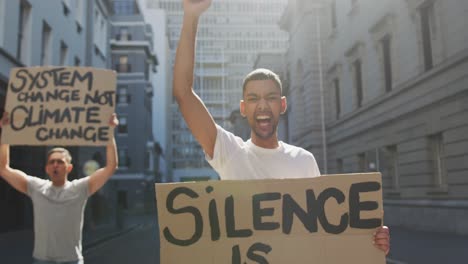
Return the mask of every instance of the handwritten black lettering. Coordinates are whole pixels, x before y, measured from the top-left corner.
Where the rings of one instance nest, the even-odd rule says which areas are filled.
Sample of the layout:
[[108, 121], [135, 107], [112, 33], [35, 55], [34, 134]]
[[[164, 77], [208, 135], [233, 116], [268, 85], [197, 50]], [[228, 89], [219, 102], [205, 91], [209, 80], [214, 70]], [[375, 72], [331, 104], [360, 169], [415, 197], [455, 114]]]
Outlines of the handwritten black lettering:
[[96, 90], [93, 95], [89, 94], [86, 94], [84, 100], [84, 104], [86, 105], [91, 102], [91, 103], [95, 104], [104, 105], [108, 105], [113, 106], [114, 104], [115, 91], [106, 91], [102, 92], [98, 90]]
[[345, 231], [348, 225], [348, 220], [349, 218], [348, 213], [345, 213], [341, 216], [339, 225], [334, 225], [329, 222], [324, 211], [325, 204], [329, 198], [335, 198], [338, 203], [339, 204], [343, 203], [345, 199], [343, 192], [336, 188], [327, 188], [319, 194], [317, 199], [321, 208], [320, 214], [319, 215], [319, 219], [322, 226], [327, 233], [336, 234], [341, 233]]
[[72, 123], [79, 123], [84, 120], [88, 123], [93, 123], [95, 124], [100, 123], [99, 116], [99, 107], [68, 107], [61, 109], [60, 108], [54, 109], [48, 109], [41, 105], [38, 107], [18, 105], [12, 109], [10, 117], [11, 123], [11, 128], [15, 131], [21, 130], [27, 127], [39, 126], [49, 124]]
[[307, 208], [307, 212], [302, 209], [300, 205], [294, 200], [290, 194], [283, 194], [283, 209], [282, 207], [283, 214], [283, 222], [282, 231], [286, 234], [290, 234], [292, 228], [293, 222], [293, 216], [296, 215], [303, 224], [306, 229], [310, 232], [317, 232], [317, 222], [318, 214], [325, 212], [319, 210], [319, 204], [315, 197], [314, 190], [306, 190]]
[[63, 68], [53, 68], [41, 71], [38, 71], [33, 74], [29, 69], [21, 69], [17, 71], [15, 76], [18, 80], [18, 84], [16, 86], [13, 81], [10, 86], [10, 90], [15, 93], [18, 93], [22, 91], [26, 88], [30, 91], [34, 89], [38, 89], [40, 90], [45, 88], [51, 86], [75, 87], [76, 83], [84, 83], [88, 91], [91, 91], [93, 87], [93, 81], [94, 79], [93, 72], [89, 71], [82, 74], [77, 70], [71, 70], [61, 67]]
[[19, 92], [17, 95], [17, 101], [25, 103], [31, 102], [32, 103], [40, 103], [56, 101], [66, 102], [67, 103], [73, 101], [80, 101], [80, 96], [79, 94], [80, 90], [76, 89], [75, 90], [63, 89], [57, 89], [50, 91], [44, 91], [46, 92], [41, 91]]
[[377, 202], [373, 201], [360, 202], [360, 193], [370, 192], [377, 191], [381, 189], [380, 183], [376, 182], [363, 182], [361, 183], [355, 183], [351, 185], [349, 193], [350, 221], [350, 226], [354, 228], [369, 229], [375, 228], [381, 226], [382, 220], [377, 218], [367, 219], [361, 219], [360, 214], [361, 211], [367, 211], [376, 210], [379, 206]]
[[225, 201], [225, 208], [226, 224], [226, 228], [227, 236], [230, 237], [250, 237], [253, 233], [253, 231], [249, 229], [236, 229], [235, 222], [234, 203], [234, 199], [232, 195], [228, 197], [227, 197]]
[[253, 225], [255, 230], [274, 230], [279, 228], [280, 224], [276, 222], [262, 222], [262, 216], [274, 216], [274, 208], [261, 208], [260, 205], [262, 201], [272, 201], [281, 199], [281, 193], [277, 192], [275, 193], [267, 193], [257, 194], [253, 196], [252, 201], [253, 221]]
[[179, 239], [174, 236], [168, 227], [164, 228], [163, 233], [166, 240], [171, 243], [176, 245], [183, 246], [188, 246], [197, 242], [201, 238], [203, 231], [203, 220], [202, 216], [200, 212], [196, 207], [190, 206], [183, 207], [178, 209], [174, 208], [174, 200], [180, 195], [185, 195], [191, 198], [198, 198], [199, 196], [196, 192], [188, 188], [184, 187], [178, 187], [171, 191], [168, 195], [166, 202], [166, 207], [169, 212], [173, 214], [185, 214], [187, 213], [193, 215], [195, 224], [195, 229], [194, 233], [191, 238], [187, 239]]
[[76, 128], [57, 128], [39, 127], [36, 131], [35, 136], [37, 140], [42, 142], [50, 140], [59, 139], [73, 140], [82, 139], [89, 142], [96, 142], [97, 140], [104, 141], [109, 141], [109, 127], [103, 127], [83, 126], [79, 126]]
[[[220, 239], [220, 229], [218, 213], [216, 200], [215, 199], [211, 199], [209, 203], [209, 218], [211, 229], [211, 241], [215, 241]], [[211, 193], [213, 191], [213, 187], [209, 185], [206, 189], [207, 193]]]

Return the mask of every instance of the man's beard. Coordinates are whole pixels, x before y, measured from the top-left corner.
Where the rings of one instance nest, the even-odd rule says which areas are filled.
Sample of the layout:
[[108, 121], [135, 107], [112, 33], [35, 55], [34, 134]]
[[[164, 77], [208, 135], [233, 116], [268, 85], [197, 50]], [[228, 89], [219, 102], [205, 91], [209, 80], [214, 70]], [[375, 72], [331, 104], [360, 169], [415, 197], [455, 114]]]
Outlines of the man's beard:
[[[277, 123], [273, 123], [271, 124], [272, 128], [268, 133], [262, 133], [261, 129], [257, 127], [256, 121], [255, 123], [252, 127], [252, 131], [253, 131], [255, 135], [261, 139], [268, 139], [272, 137], [272, 136], [276, 134], [277, 128]], [[272, 122], [274, 122], [273, 119]]]

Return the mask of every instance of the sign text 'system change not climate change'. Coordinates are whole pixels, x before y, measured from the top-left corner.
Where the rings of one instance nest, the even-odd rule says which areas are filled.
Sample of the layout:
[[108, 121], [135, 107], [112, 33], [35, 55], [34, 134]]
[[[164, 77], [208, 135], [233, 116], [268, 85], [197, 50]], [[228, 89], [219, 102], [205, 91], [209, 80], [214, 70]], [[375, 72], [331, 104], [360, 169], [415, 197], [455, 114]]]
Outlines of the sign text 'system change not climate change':
[[33, 67], [29, 68], [12, 68], [7, 94], [5, 111], [9, 112], [10, 126], [4, 127], [2, 134], [2, 142], [14, 145], [106, 145], [108, 141], [113, 135], [113, 131], [109, 126], [109, 119], [115, 108], [115, 98], [116, 72], [109, 70], [80, 67]]

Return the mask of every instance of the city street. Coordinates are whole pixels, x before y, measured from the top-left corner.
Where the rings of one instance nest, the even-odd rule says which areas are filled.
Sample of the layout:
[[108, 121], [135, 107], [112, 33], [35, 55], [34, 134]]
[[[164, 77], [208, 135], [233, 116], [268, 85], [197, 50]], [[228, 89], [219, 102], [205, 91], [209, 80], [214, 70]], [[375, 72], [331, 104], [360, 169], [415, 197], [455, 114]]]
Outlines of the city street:
[[[414, 231], [391, 226], [391, 250], [387, 259], [387, 264], [437, 264], [442, 263], [455, 264], [464, 264], [468, 258], [468, 236], [460, 236]], [[159, 244], [157, 230], [157, 224], [152, 216], [142, 219], [134, 219], [130, 228], [116, 236], [101, 241], [93, 245], [85, 246], [84, 255], [86, 264], [137, 264], [159, 264]], [[0, 249], [1, 263], [29, 264], [31, 260], [32, 238], [30, 232], [18, 232], [14, 234], [0, 236]]]
[[152, 264], [159, 263], [159, 247], [157, 235], [156, 223], [142, 225], [131, 231], [113, 239], [104, 242], [94, 247], [84, 251], [85, 263], [88, 264], [102, 264], [106, 263], [121, 264], [128, 264], [132, 263], [145, 264]]
[[[430, 233], [411, 231], [396, 227], [391, 227], [391, 239], [392, 249], [387, 259], [387, 264], [437, 264], [441, 263], [460, 264], [465, 263], [468, 258], [468, 237]], [[149, 224], [143, 225], [123, 235], [102, 243], [90, 249], [84, 253], [86, 264], [100, 264], [104, 263], [125, 264], [133, 263], [146, 264], [150, 264], [159, 263], [159, 246], [158, 242], [156, 224]]]

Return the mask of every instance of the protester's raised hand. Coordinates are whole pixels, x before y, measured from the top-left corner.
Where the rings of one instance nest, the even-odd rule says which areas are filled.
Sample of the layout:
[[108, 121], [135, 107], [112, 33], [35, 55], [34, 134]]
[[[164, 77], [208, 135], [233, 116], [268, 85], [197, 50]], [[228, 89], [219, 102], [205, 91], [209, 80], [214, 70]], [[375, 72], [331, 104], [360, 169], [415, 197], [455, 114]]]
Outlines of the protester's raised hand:
[[208, 9], [208, 8], [211, 4], [212, 0], [183, 0], [183, 5], [185, 14], [190, 15], [196, 16], [197, 17], [201, 15], [204, 11]]
[[116, 114], [114, 113], [113, 113], [110, 118], [109, 120], [109, 124], [111, 127], [115, 127], [118, 126], [119, 122]]
[[2, 127], [6, 125], [9, 125], [10, 123], [9, 117], [9, 113], [5, 111], [3, 114], [3, 115], [0, 122], [0, 127]]

